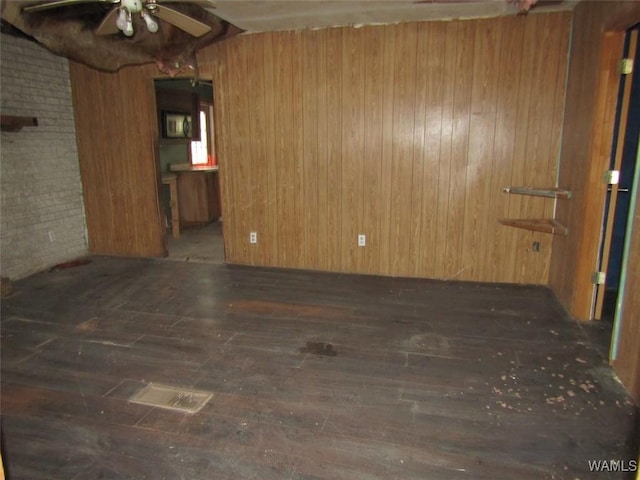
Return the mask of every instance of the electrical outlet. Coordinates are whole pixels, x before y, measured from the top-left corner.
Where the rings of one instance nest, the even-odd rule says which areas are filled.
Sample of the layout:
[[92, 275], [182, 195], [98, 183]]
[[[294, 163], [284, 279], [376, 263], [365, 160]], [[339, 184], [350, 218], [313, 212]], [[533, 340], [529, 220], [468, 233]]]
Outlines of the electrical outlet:
[[48, 237], [50, 242], [53, 243], [55, 240], [55, 235], [53, 231], [48, 231]]
[[532, 250], [535, 252], [539, 252], [540, 250], [540, 242], [538, 241], [534, 241], [532, 245]]
[[358, 245], [359, 247], [363, 247], [366, 246], [366, 235], [364, 234], [359, 234], [358, 237]]
[[258, 243], [257, 236], [257, 232], [250, 232], [249, 239], [249, 240], [251, 244], [256, 244]]

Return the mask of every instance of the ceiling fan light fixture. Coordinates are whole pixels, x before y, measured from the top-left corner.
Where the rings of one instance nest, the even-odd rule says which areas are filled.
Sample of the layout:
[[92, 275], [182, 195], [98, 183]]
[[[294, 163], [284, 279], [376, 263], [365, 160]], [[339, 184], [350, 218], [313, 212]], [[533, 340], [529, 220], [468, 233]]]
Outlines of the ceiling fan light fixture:
[[124, 35], [131, 37], [134, 33], [131, 14], [130, 12], [127, 12], [126, 24], [124, 29], [123, 30]]
[[143, 10], [141, 14], [144, 21], [145, 21], [147, 28], [151, 33], [155, 33], [157, 32], [159, 27], [157, 22], [153, 19], [149, 13]]
[[119, 30], [124, 31], [126, 27], [127, 21], [127, 13], [125, 9], [124, 8], [120, 8], [118, 12], [117, 20], [116, 21], [116, 25]]

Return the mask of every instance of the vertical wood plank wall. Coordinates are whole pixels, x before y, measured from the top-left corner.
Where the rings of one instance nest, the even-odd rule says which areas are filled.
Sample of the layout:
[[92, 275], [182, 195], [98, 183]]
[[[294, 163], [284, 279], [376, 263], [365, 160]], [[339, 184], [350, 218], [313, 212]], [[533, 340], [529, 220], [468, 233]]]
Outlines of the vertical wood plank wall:
[[[433, 278], [547, 284], [552, 236], [498, 225], [501, 217], [536, 218], [553, 216], [553, 200], [502, 194], [503, 185], [555, 185], [563, 112], [570, 16], [567, 12], [480, 20], [412, 23], [390, 26], [257, 34], [238, 37], [199, 51], [200, 73], [213, 76], [216, 99], [216, 130], [221, 173], [226, 256], [231, 263]], [[359, 248], [356, 242], [358, 233], [367, 234], [367, 247]], [[258, 231], [259, 244], [251, 245], [248, 241], [249, 231]], [[533, 241], [541, 242], [541, 252], [532, 252]]]
[[[582, 245], [599, 241], [606, 185], [600, 180], [608, 166], [613, 130], [613, 117], [609, 114], [609, 121], [604, 125], [602, 119], [606, 105], [612, 105], [614, 115], [617, 96], [618, 77], [610, 78], [601, 62], [601, 51], [603, 44], [602, 24], [611, 6], [602, 2], [585, 2], [575, 8], [572, 36], [571, 59], [568, 79], [559, 180], [561, 186], [573, 191], [573, 199], [566, 201], [558, 202], [557, 218], [569, 228], [569, 236], [554, 238], [550, 284], [564, 306], [575, 316], [582, 319], [588, 319], [590, 308], [591, 296], [587, 290], [593, 288], [590, 284], [590, 273], [596, 269], [597, 244], [586, 252]], [[610, 94], [606, 103], [596, 104], [596, 93], [599, 87], [606, 88], [609, 82]], [[600, 196], [599, 208], [589, 208], [594, 195]], [[604, 156], [600, 154], [599, 148], [604, 141], [610, 148], [603, 147]], [[614, 72], [616, 59], [610, 57], [610, 61]], [[589, 224], [589, 229], [585, 230], [585, 224]], [[589, 218], [596, 221], [588, 222]]]
[[155, 156], [157, 141], [156, 107], [151, 77], [156, 67], [129, 67], [112, 74], [97, 71], [70, 61], [70, 72], [76, 121], [78, 151], [83, 187], [89, 246], [91, 253], [133, 256], [161, 256], [165, 254], [163, 219], [160, 218], [158, 195], [158, 168]]

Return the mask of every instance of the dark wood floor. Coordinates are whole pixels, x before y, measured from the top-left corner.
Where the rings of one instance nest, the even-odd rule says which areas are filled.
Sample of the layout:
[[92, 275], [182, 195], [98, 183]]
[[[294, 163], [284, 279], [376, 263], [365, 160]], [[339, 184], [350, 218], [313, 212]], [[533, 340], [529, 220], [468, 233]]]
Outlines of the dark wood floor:
[[[548, 289], [339, 275], [160, 261], [95, 257], [90, 265], [39, 274], [17, 283], [14, 294], [2, 302], [2, 425], [3, 453], [10, 479], [358, 479], [538, 479], [633, 478], [632, 473], [589, 474], [589, 460], [615, 459], [628, 462], [637, 458], [638, 418], [636, 409], [581, 326], [567, 318]], [[213, 391], [214, 397], [194, 416], [128, 402], [128, 398], [150, 382]]]

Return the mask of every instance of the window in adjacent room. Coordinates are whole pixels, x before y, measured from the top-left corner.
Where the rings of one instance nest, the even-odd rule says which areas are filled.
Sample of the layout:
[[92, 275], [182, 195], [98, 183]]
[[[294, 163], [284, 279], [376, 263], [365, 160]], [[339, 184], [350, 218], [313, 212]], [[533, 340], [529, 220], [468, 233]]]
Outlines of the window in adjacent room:
[[210, 105], [202, 104], [199, 114], [200, 132], [200, 141], [191, 141], [191, 163], [194, 165], [215, 165], [212, 136], [213, 124], [213, 107]]

